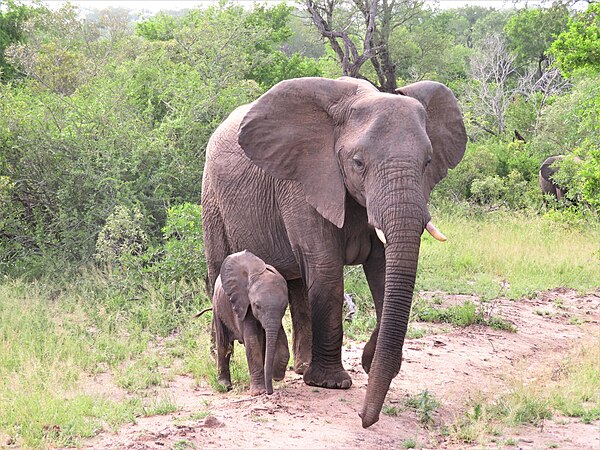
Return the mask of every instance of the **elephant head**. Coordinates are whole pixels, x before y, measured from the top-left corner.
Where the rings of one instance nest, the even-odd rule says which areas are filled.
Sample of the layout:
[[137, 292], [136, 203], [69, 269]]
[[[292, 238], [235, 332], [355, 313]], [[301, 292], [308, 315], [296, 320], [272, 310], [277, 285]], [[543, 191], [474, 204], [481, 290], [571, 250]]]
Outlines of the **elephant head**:
[[548, 157], [540, 166], [539, 175], [540, 188], [541, 188], [542, 194], [551, 194], [559, 200], [563, 198], [565, 193], [564, 189], [557, 184], [552, 178], [554, 174], [558, 171], [558, 167], [560, 163], [565, 157], [562, 155]]
[[347, 194], [366, 209], [368, 220], [385, 246], [385, 294], [379, 332], [373, 359], [370, 365], [368, 387], [361, 414], [363, 426], [367, 427], [376, 422], [391, 382], [400, 370], [402, 349], [412, 300], [421, 236], [426, 227], [440, 238], [445, 239], [430, 224], [427, 202], [432, 189], [461, 159], [465, 150], [467, 139], [461, 114], [453, 93], [445, 86], [437, 82], [423, 81], [399, 89], [397, 95], [380, 92], [366, 81], [343, 77], [339, 79], [306, 78], [283, 81], [261, 96], [249, 110], [239, 128], [238, 141], [248, 158], [267, 173], [276, 178], [294, 180], [302, 186], [306, 200], [326, 219], [341, 229], [344, 225]]
[[[566, 186], [558, 184], [555, 180], [555, 175], [559, 172], [567, 175], [567, 178], [572, 180], [574, 168], [583, 162], [579, 157], [573, 155], [563, 156], [565, 155], [550, 156], [541, 164], [539, 172], [539, 181], [542, 194], [549, 194], [553, 196], [558, 200], [562, 200], [566, 198], [568, 190]], [[575, 202], [575, 198], [569, 198], [569, 201]]]
[[228, 256], [223, 262], [221, 270], [221, 280], [223, 288], [231, 301], [234, 312], [241, 321], [245, 320], [249, 310], [260, 323], [265, 331], [265, 347], [264, 368], [265, 384], [268, 395], [273, 393], [272, 383], [277, 340], [282, 325], [282, 321], [288, 302], [288, 293], [286, 281], [275, 268], [264, 263], [264, 261], [247, 251], [242, 251]]

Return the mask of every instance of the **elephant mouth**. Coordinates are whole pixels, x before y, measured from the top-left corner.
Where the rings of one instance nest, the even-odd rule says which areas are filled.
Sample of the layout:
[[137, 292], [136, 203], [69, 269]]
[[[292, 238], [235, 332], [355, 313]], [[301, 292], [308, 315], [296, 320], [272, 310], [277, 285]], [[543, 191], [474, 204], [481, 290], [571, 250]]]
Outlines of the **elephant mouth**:
[[[437, 240], [441, 242], [447, 241], [447, 237], [435, 226], [431, 220], [429, 220], [425, 228], [429, 234]], [[379, 228], [375, 226], [375, 231], [378, 238], [385, 246], [387, 243], [387, 239], [384, 232]]]

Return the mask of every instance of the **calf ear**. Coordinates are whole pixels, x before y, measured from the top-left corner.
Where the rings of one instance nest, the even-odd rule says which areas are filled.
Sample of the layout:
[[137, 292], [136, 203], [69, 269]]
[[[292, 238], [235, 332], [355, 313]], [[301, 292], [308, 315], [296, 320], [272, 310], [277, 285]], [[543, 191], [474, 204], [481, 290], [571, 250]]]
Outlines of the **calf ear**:
[[347, 113], [344, 107], [362, 86], [358, 81], [347, 78], [339, 80], [320, 78], [300, 78], [280, 82], [255, 101], [239, 126], [238, 141], [248, 158], [264, 171], [275, 178], [293, 180], [301, 184], [307, 201], [326, 219], [341, 228], [344, 222], [345, 186], [335, 152], [336, 127], [343, 121]]
[[426, 131], [433, 149], [432, 162], [426, 167], [424, 183], [424, 195], [427, 200], [431, 191], [436, 184], [447, 175], [448, 169], [456, 166], [462, 158], [466, 148], [467, 137], [461, 112], [457, 101], [451, 90], [441, 83], [430, 81], [422, 81], [395, 90], [399, 94], [414, 98], [422, 104], [427, 114]]
[[250, 301], [248, 293], [250, 277], [263, 272], [267, 269], [264, 262], [253, 254], [245, 250], [228, 256], [224, 261], [221, 267], [221, 280], [223, 288], [230, 300], [234, 311], [240, 320], [244, 319], [250, 306]]

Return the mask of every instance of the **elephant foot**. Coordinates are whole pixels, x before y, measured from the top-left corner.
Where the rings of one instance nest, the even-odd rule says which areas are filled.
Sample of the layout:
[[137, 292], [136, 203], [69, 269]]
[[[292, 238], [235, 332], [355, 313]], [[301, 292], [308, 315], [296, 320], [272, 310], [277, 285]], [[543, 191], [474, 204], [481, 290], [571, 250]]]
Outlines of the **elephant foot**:
[[257, 396], [266, 393], [266, 390], [264, 386], [251, 386], [250, 389], [250, 395], [253, 396]]
[[285, 378], [286, 368], [287, 367], [284, 367], [281, 369], [274, 370], [273, 376], [273, 380], [278, 381], [280, 381], [284, 379]]
[[217, 380], [218, 384], [225, 390], [228, 391], [232, 390], [232, 384], [230, 378], [225, 376], [219, 376]]
[[352, 386], [352, 381], [348, 373], [343, 368], [339, 368], [335, 370], [327, 369], [311, 364], [304, 373], [303, 378], [305, 383], [311, 386], [316, 386], [331, 389], [348, 389]]
[[297, 374], [301, 375], [305, 373], [309, 366], [309, 363], [305, 362], [296, 362], [294, 366], [294, 372]]

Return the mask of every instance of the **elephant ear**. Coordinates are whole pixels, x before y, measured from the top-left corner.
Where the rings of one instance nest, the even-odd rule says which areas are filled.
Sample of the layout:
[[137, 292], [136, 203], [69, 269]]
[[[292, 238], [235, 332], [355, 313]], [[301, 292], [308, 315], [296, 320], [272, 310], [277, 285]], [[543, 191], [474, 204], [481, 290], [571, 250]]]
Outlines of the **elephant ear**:
[[344, 101], [355, 94], [361, 85], [349, 79], [337, 80], [309, 77], [282, 81], [264, 94], [253, 104], [240, 125], [238, 136], [238, 141], [248, 158], [268, 174], [277, 178], [297, 181], [301, 184], [307, 201], [326, 219], [341, 228], [344, 222], [345, 186], [335, 152], [335, 124], [344, 118]]
[[234, 311], [240, 320], [244, 319], [250, 306], [250, 300], [248, 295], [250, 278], [265, 271], [266, 267], [265, 263], [259, 258], [250, 252], [244, 251], [229, 255], [224, 261], [221, 267], [221, 280], [224, 291], [230, 299]]
[[432, 145], [433, 151], [432, 160], [425, 170], [424, 181], [425, 196], [427, 200], [431, 191], [436, 184], [447, 175], [448, 169], [456, 166], [462, 158], [466, 148], [467, 137], [461, 112], [456, 99], [451, 90], [441, 83], [430, 81], [422, 81], [395, 90], [398, 94], [407, 96], [417, 99], [424, 107], [427, 114], [426, 131]]
[[558, 161], [560, 161], [565, 157], [561, 156], [556, 156], [554, 157], [550, 157], [545, 160], [542, 164], [540, 168], [540, 173], [543, 178], [548, 181], [551, 181], [551, 177], [558, 169], [559, 164], [554, 164]]

